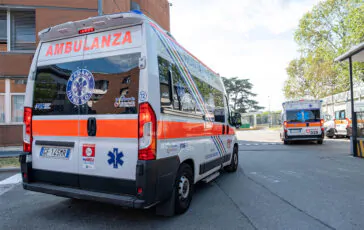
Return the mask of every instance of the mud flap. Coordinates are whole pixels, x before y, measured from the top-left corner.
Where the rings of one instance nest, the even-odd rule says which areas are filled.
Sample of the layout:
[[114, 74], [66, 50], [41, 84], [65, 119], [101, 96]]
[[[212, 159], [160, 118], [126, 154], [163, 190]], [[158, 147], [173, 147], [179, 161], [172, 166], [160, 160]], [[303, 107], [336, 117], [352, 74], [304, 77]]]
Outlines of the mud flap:
[[158, 204], [156, 207], [156, 215], [168, 217], [171, 217], [175, 215], [175, 197], [176, 193], [174, 188], [172, 194], [170, 197], [170, 198], [162, 203]]

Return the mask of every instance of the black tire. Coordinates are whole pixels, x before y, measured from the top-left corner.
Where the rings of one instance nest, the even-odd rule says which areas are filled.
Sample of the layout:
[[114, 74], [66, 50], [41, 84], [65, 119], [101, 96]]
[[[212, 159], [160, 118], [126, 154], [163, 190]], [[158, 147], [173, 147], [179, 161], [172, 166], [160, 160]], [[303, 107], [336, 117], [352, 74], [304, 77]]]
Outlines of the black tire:
[[188, 209], [192, 200], [193, 193], [194, 189], [194, 180], [193, 171], [191, 167], [187, 164], [184, 163], [180, 165], [177, 175], [175, 183], [175, 213], [177, 214], [181, 214], [185, 213]]
[[289, 142], [285, 140], [283, 141], [284, 145], [288, 145], [289, 143]]
[[224, 167], [224, 169], [228, 172], [236, 172], [238, 168], [239, 161], [238, 152], [238, 148], [235, 144], [233, 151], [232, 157], [230, 165]]
[[323, 144], [323, 140], [320, 140], [316, 142], [318, 143], [316, 144], [321, 144], [319, 145]]

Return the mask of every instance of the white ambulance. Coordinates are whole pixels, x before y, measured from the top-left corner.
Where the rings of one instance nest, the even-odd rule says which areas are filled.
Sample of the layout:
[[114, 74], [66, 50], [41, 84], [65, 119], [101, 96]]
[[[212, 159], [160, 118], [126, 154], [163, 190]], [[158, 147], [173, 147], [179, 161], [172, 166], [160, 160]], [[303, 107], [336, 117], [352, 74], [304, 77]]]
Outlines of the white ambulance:
[[234, 173], [238, 167], [238, 145], [228, 107], [228, 100], [221, 78], [188, 52], [158, 25], [139, 12], [129, 12], [95, 17], [54, 26], [39, 33], [40, 42], [32, 63], [27, 84], [24, 115], [24, 155], [20, 157], [23, 187], [28, 190], [52, 194], [59, 196], [107, 202], [133, 208], [148, 208], [157, 205], [157, 213], [164, 215], [180, 214], [188, 209], [191, 201], [195, 183], [199, 181], [209, 182], [217, 177], [221, 168]]
[[284, 121], [280, 134], [280, 137], [284, 144], [288, 144], [294, 141], [299, 141], [303, 140], [312, 141], [317, 141], [318, 144], [322, 144], [324, 137], [324, 121], [321, 117], [321, 110], [322, 100], [300, 100], [298, 101], [287, 101], [282, 104], [283, 107], [281, 120]]

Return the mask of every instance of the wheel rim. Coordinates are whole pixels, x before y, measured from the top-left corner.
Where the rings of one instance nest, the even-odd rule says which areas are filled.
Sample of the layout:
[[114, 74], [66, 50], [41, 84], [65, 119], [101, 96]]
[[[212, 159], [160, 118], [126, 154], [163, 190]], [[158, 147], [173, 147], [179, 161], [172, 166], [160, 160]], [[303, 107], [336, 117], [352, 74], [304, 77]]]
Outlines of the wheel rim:
[[189, 195], [190, 189], [190, 183], [187, 177], [183, 176], [180, 179], [179, 184], [179, 188], [178, 190], [180, 199], [187, 199]]
[[234, 163], [234, 165], [237, 165], [238, 163], [238, 158], [236, 153], [235, 152], [233, 157]]

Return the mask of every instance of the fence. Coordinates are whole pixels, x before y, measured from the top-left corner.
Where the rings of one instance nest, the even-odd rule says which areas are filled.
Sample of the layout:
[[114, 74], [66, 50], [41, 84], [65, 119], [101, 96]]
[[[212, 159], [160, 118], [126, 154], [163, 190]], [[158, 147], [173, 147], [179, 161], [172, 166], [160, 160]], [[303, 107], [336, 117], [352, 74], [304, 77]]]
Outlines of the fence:
[[280, 112], [265, 113], [261, 112], [263, 113], [248, 113], [242, 114], [242, 122], [243, 124], [246, 123], [250, 124], [250, 127], [264, 126], [268, 127], [275, 126], [279, 126], [281, 123], [281, 116]]

